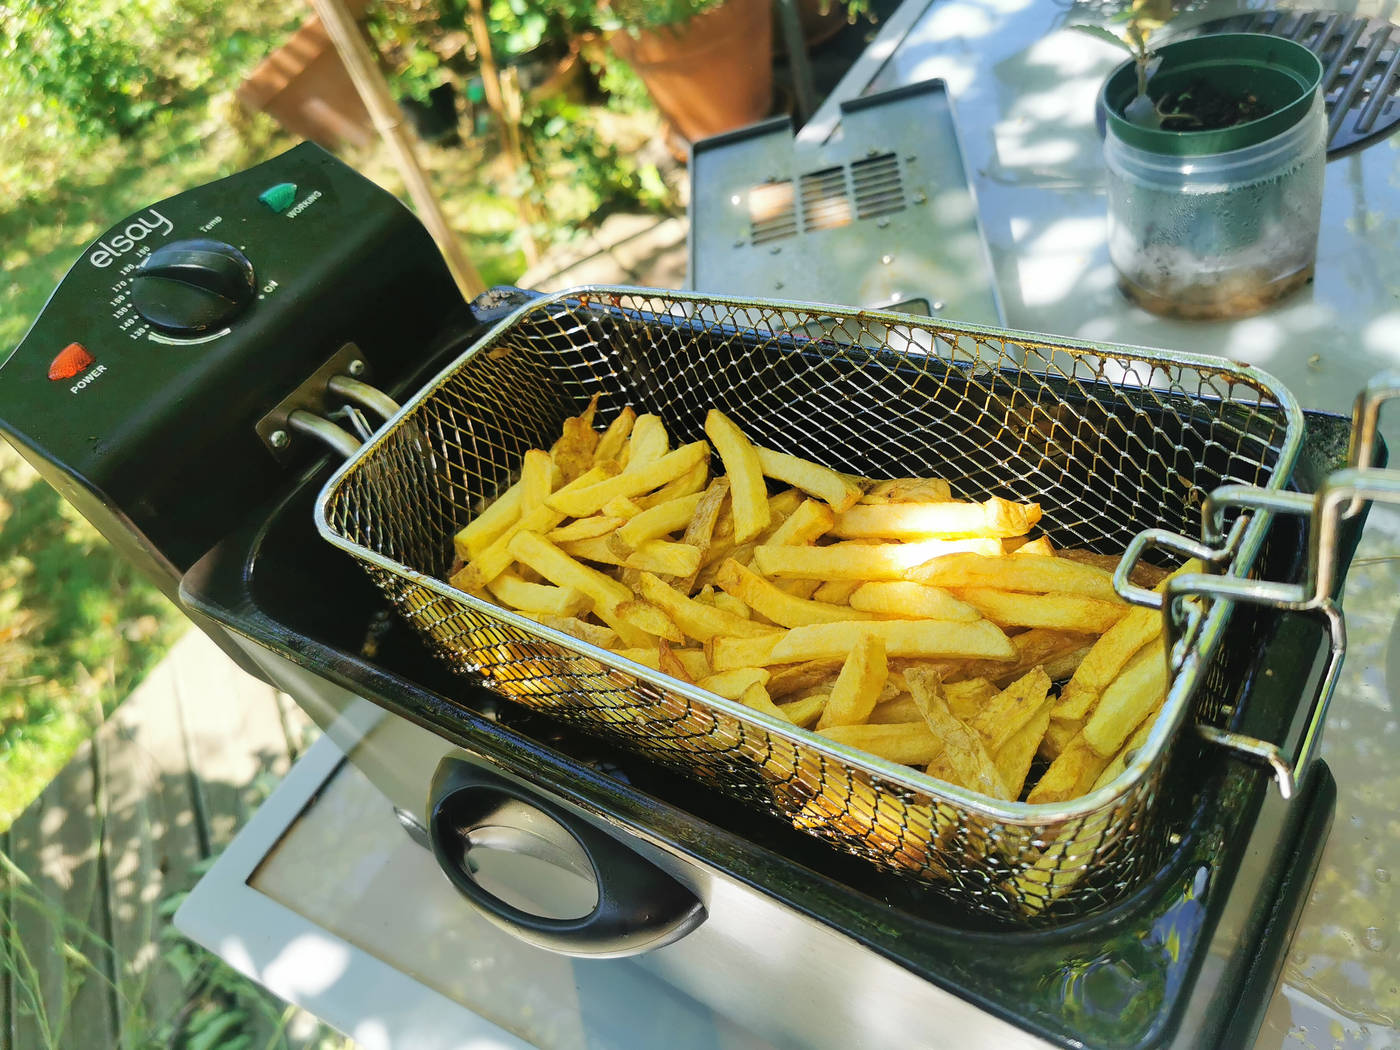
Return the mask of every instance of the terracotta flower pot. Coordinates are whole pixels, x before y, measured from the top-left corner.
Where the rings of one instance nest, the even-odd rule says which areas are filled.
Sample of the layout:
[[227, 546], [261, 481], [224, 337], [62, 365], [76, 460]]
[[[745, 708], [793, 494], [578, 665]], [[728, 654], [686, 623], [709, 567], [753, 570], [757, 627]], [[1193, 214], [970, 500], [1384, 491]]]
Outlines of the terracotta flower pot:
[[772, 98], [772, 35], [771, 0], [732, 0], [679, 26], [641, 32], [637, 37], [620, 31], [609, 39], [614, 52], [637, 71], [659, 109], [683, 137], [692, 141], [750, 124], [768, 115]]

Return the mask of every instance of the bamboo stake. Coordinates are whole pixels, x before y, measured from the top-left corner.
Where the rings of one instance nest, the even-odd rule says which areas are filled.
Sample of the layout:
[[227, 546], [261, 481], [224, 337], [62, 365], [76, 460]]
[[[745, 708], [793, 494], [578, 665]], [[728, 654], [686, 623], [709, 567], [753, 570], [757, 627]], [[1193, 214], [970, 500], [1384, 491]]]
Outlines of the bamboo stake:
[[449, 226], [402, 122], [401, 114], [390, 93], [369, 46], [342, 0], [311, 0], [312, 5], [325, 27], [371, 116], [373, 124], [390, 150], [396, 165], [422, 220], [432, 235], [464, 296], [471, 299], [486, 289], [481, 276], [463, 250], [456, 235]]

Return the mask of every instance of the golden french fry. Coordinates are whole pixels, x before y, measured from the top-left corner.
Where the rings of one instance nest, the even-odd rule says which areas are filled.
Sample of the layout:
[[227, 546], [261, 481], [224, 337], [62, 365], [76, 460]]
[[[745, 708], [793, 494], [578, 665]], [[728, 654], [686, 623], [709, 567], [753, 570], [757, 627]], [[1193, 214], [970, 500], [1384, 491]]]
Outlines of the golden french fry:
[[659, 416], [649, 413], [636, 417], [630, 435], [619, 460], [625, 471], [638, 471], [662, 459], [670, 450], [669, 436]]
[[642, 596], [661, 609], [689, 636], [701, 641], [707, 641], [718, 636], [756, 637], [761, 638], [778, 633], [776, 629], [763, 625], [714, 607], [705, 605], [682, 594], [651, 573], [643, 572], [640, 581]]
[[[727, 477], [714, 478], [701, 495], [691, 519], [686, 526], [682, 541], [700, 551], [702, 566], [709, 564], [711, 547], [714, 537], [716, 526], [728, 501], [729, 481]], [[677, 578], [671, 581], [682, 593], [689, 593], [693, 588], [697, 572]]]
[[940, 588], [906, 581], [878, 581], [859, 585], [850, 595], [848, 601], [851, 609], [906, 619], [923, 618], [969, 622], [980, 618], [979, 612], [970, 605], [955, 598], [948, 592]]
[[705, 487], [709, 478], [708, 461], [701, 461], [681, 475], [650, 494], [637, 496], [635, 502], [643, 509], [648, 509], [683, 497], [701, 492]]
[[665, 455], [660, 459], [634, 470], [628, 469], [604, 481], [579, 489], [564, 488], [552, 494], [546, 502], [555, 509], [571, 517], [584, 517], [595, 513], [611, 500], [621, 497], [633, 497], [656, 488], [684, 474], [708, 458], [709, 450], [705, 442], [694, 442]]
[[[685, 672], [685, 679], [697, 683], [711, 674], [710, 666], [703, 652], [697, 649], [690, 649], [669, 647], [671, 656], [679, 661]], [[659, 643], [657, 639], [652, 638], [649, 645], [614, 650], [617, 655], [655, 670], [661, 670], [660, 662]]]
[[756, 683], [747, 688], [739, 698], [740, 702], [746, 706], [772, 716], [786, 722], [787, 718], [784, 714], [772, 701], [763, 685]]
[[734, 539], [738, 544], [756, 537], [771, 521], [767, 490], [757, 450], [737, 426], [722, 412], [712, 408], [705, 418], [705, 432], [719, 453], [729, 479], [735, 526]]
[[656, 647], [657, 636], [634, 625], [616, 614], [618, 606], [604, 607], [595, 604], [591, 614], [612, 630], [617, 636], [621, 646], [631, 649]]
[[1055, 556], [1055, 548], [1047, 537], [1042, 536], [1027, 542], [1013, 552], [1019, 555]]
[[563, 616], [576, 616], [587, 608], [590, 600], [578, 590], [550, 585], [527, 582], [515, 573], [507, 571], [496, 576], [487, 586], [492, 595], [503, 604], [527, 612]]
[[987, 701], [969, 725], [982, 735], [990, 752], [994, 753], [1000, 750], [1009, 738], [1036, 715], [1045, 703], [1052, 682], [1042, 669], [1036, 668]]
[[729, 671], [714, 673], [696, 682], [700, 687], [721, 696], [731, 699], [740, 699], [746, 690], [755, 684], [766, 685], [770, 677], [770, 672], [762, 668], [742, 668]]
[[546, 538], [558, 545], [586, 539], [592, 539], [609, 535], [626, 522], [626, 518], [601, 515], [581, 518], [555, 528], [544, 534]]
[[867, 490], [860, 502], [868, 504], [938, 502], [952, 499], [951, 488], [945, 480], [931, 478], [904, 478], [876, 482], [866, 478]]
[[980, 504], [955, 502], [903, 503], [854, 506], [837, 515], [831, 531], [834, 536], [845, 538], [875, 538], [917, 540], [934, 538], [1009, 537], [1022, 536], [1040, 520], [1041, 512], [1039, 504], [1017, 504], [995, 496]]
[[1053, 712], [1054, 717], [1062, 719], [1083, 719], [1087, 717], [1104, 690], [1122, 670], [1131, 658], [1161, 632], [1163, 627], [1162, 611], [1141, 607], [1131, 609], [1092, 646], [1062, 691]]
[[1107, 759], [1116, 753], [1124, 741], [1145, 718], [1162, 703], [1169, 686], [1164, 639], [1158, 638], [1148, 644], [1131, 659], [1117, 678], [1107, 686], [1084, 727], [1083, 738], [1093, 750]]
[[715, 607], [746, 619], [752, 619], [753, 610], [741, 600], [733, 595], [723, 591], [715, 591], [713, 595], [712, 603]]
[[614, 517], [629, 520], [639, 514], [644, 509], [631, 498], [621, 497], [610, 501], [602, 508], [602, 515], [606, 517]]
[[754, 550], [753, 565], [762, 575], [780, 578], [869, 581], [876, 580], [901, 580], [931, 560], [969, 552], [1000, 552], [1000, 541], [992, 539], [930, 540], [917, 543], [898, 543], [880, 544], [845, 542], [822, 547], [761, 545]]
[[580, 563], [556, 546], [534, 532], [520, 532], [510, 542], [508, 547], [510, 555], [556, 585], [571, 588], [584, 594], [593, 602], [596, 610], [611, 610], [620, 603], [631, 600], [632, 592], [619, 582], [594, 569]]
[[611, 611], [611, 615], [616, 619], [663, 640], [680, 644], [685, 641], [685, 636], [675, 624], [664, 612], [641, 598], [619, 602]]
[[998, 687], [988, 679], [979, 677], [953, 682], [943, 681], [943, 694], [951, 713], [960, 720], [966, 722], [972, 720], [991, 698], [997, 695], [999, 691]]
[[[1113, 554], [1102, 554], [1080, 549], [1063, 549], [1056, 552], [1058, 557], [1068, 560], [1096, 567], [1112, 575], [1121, 560], [1121, 555]], [[1131, 582], [1143, 587], [1151, 589], [1158, 587], [1163, 579], [1171, 574], [1171, 570], [1154, 566], [1139, 560], [1130, 576]]]
[[794, 724], [801, 727], [808, 727], [815, 723], [820, 716], [829, 698], [827, 694], [817, 693], [792, 702], [777, 704], [778, 708], [786, 718]]
[[908, 578], [917, 582], [948, 588], [994, 588], [1005, 591], [1040, 593], [1061, 593], [1120, 602], [1112, 585], [1112, 574], [1096, 567], [1058, 557], [1040, 557], [971, 553], [956, 553], [939, 557], [909, 571]]
[[1007, 799], [1011, 797], [982, 739], [976, 731], [952, 715], [943, 696], [941, 679], [936, 673], [916, 667], [905, 674], [905, 680], [930, 732], [942, 742], [943, 748], [928, 760], [926, 771], [929, 775], [995, 798]]
[[765, 542], [777, 546], [801, 546], [813, 543], [830, 529], [835, 517], [831, 509], [822, 503], [812, 500], [805, 500], [773, 530]]
[[775, 667], [767, 684], [770, 694], [775, 698], [791, 697], [815, 691], [829, 693], [839, 671], [840, 661], [821, 660], [805, 663]]
[[842, 622], [861, 619], [875, 619], [874, 614], [860, 612], [847, 608], [795, 597], [780, 590], [776, 586], [732, 559], [726, 559], [716, 576], [717, 585], [775, 624], [790, 627], [819, 623]]
[[606, 536], [585, 540], [578, 540], [560, 545], [561, 549], [573, 557], [603, 564], [624, 566], [644, 571], [668, 575], [683, 575], [698, 570], [700, 555], [698, 549], [686, 544], [660, 540], [648, 540], [626, 556], [619, 555], [609, 543]]
[[1038, 753], [1042, 758], [1052, 761], [1059, 756], [1072, 740], [1079, 736], [1083, 728], [1083, 721], [1075, 719], [1059, 719], [1054, 717], [1053, 713], [1039, 746]]
[[899, 692], [891, 698], [877, 703], [866, 720], [869, 724], [886, 724], [919, 721], [924, 715], [911, 694], [907, 692]]
[[1110, 760], [1095, 751], [1080, 733], [1067, 743], [1045, 772], [1027, 797], [1027, 803], [1034, 804], [1060, 802], [1079, 797], [1088, 791]]
[[[664, 639], [658, 642], [658, 670], [681, 681], [693, 682], [685, 666]], [[624, 607], [619, 605], [620, 610]]]
[[521, 481], [517, 481], [457, 533], [454, 538], [454, 546], [457, 554], [465, 562], [469, 562], [505, 531], [519, 516], [523, 486]]
[[819, 730], [820, 734], [832, 740], [898, 763], [923, 766], [932, 761], [944, 748], [944, 742], [935, 735], [923, 721], [909, 723], [841, 725]]
[[877, 635], [862, 635], [857, 640], [844, 664], [831, 693], [818, 725], [819, 730], [833, 726], [855, 724], [865, 721], [876, 704], [888, 676], [888, 669], [883, 639]]
[[975, 608], [985, 617], [1005, 626], [1035, 627], [1089, 634], [1104, 633], [1116, 623], [1132, 608], [1120, 600], [1109, 601], [1072, 594], [1046, 593], [1028, 597], [1025, 593], [966, 586], [955, 591], [959, 598]]
[[594, 454], [600, 437], [592, 425], [599, 397], [595, 394], [586, 410], [582, 414], [568, 419], [564, 422], [561, 435], [548, 454], [539, 453], [557, 466], [564, 482], [572, 481], [594, 466]]
[[840, 605], [848, 602], [850, 597], [862, 584], [862, 580], [827, 580], [821, 582], [811, 596], [815, 600], [830, 604]]
[[1124, 772], [1129, 762], [1133, 760], [1146, 742], [1154, 726], [1155, 718], [1148, 717], [1138, 728], [1104, 769], [1090, 790], [1097, 790], [1109, 784]]
[[763, 474], [792, 486], [826, 503], [836, 512], [844, 511], [859, 500], [863, 490], [859, 485], [837, 472], [802, 458], [755, 445]]
[[647, 541], [659, 538], [685, 528], [692, 520], [703, 495], [698, 492], [654, 505], [621, 524], [610, 543], [624, 557]]
[[1006, 636], [991, 622], [959, 623], [929, 620], [910, 621], [873, 620], [811, 625], [791, 629], [773, 648], [770, 659], [774, 663], [789, 663], [836, 657], [844, 658], [849, 651], [852, 638], [862, 633], [877, 636], [884, 642], [887, 656], [912, 657], [964, 657], [1015, 660], [1016, 651]]
[[[715, 672], [752, 667], [763, 667], [772, 664], [772, 648], [782, 636], [782, 631], [774, 630], [771, 634], [757, 637], [741, 636], [714, 636], [706, 644], [707, 655]], [[831, 663], [839, 664], [839, 658]]]
[[594, 465], [604, 462], [619, 460], [630, 436], [637, 417], [635, 411], [626, 405], [600, 436], [594, 452]]
[[1029, 719], [994, 752], [994, 762], [1010, 799], [1018, 798], [1021, 794], [1028, 774], [1050, 720], [1051, 701], [1044, 698]]

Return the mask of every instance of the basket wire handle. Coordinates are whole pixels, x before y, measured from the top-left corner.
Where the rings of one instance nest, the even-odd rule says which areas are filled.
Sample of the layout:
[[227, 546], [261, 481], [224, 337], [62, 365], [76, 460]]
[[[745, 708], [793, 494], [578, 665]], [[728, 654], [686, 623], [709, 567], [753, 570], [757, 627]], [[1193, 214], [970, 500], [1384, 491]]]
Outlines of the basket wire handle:
[[[1201, 544], [1152, 530], [1137, 537], [1115, 575], [1115, 585], [1127, 600], [1164, 609], [1169, 643], [1182, 624], [1191, 624], [1193, 599], [1212, 599], [1248, 603], [1316, 615], [1323, 620], [1329, 639], [1329, 658], [1294, 754], [1289, 757], [1278, 744], [1198, 722], [1197, 730], [1208, 740], [1270, 765], [1283, 798], [1293, 797], [1299, 781], [1315, 759], [1326, 714], [1341, 668], [1346, 645], [1345, 621], [1338, 600], [1342, 583], [1339, 567], [1342, 522], [1355, 516], [1365, 504], [1376, 501], [1400, 504], [1400, 471], [1375, 468], [1380, 408], [1386, 401], [1400, 397], [1400, 372], [1377, 375], [1357, 398], [1349, 459], [1352, 465], [1329, 475], [1316, 494], [1265, 490], [1243, 485], [1222, 486], [1210, 494], [1203, 505]], [[1228, 533], [1224, 528], [1228, 509], [1305, 517], [1309, 524], [1309, 548], [1305, 578], [1296, 584], [1203, 573], [1187, 574], [1170, 579], [1162, 596], [1127, 584], [1125, 577], [1131, 570], [1128, 555], [1156, 544], [1218, 565], [1245, 515], [1240, 513]], [[1174, 644], [1169, 650], [1175, 671], [1178, 653]]]

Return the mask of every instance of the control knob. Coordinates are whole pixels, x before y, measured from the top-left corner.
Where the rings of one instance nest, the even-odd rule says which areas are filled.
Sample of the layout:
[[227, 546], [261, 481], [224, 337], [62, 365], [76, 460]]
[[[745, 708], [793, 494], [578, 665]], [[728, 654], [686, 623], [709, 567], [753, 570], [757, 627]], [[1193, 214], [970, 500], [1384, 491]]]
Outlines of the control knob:
[[238, 249], [227, 243], [204, 239], [187, 239], [169, 243], [154, 251], [130, 277], [130, 302], [142, 317], [163, 330], [178, 333], [199, 333], [221, 326], [234, 318], [254, 299], [256, 287], [252, 264]]

